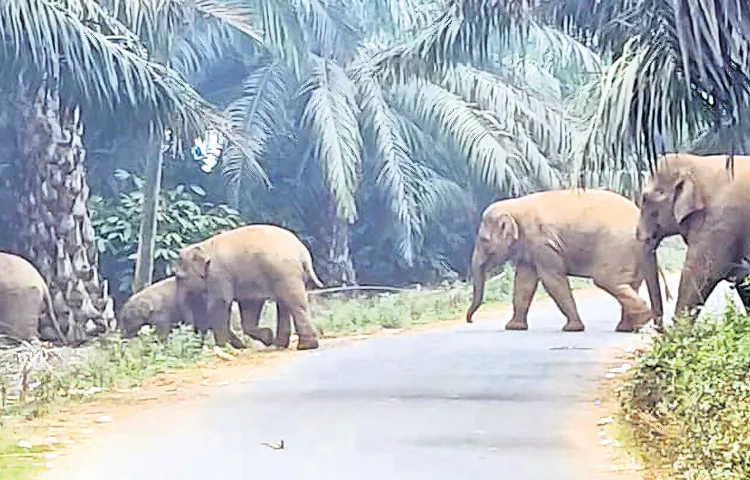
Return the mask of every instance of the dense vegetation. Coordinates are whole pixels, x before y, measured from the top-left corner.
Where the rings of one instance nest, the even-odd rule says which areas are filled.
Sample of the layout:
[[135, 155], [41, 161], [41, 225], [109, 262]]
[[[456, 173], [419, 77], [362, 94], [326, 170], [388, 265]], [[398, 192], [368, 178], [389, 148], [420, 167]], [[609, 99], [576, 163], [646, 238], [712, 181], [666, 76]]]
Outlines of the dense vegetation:
[[623, 411], [632, 430], [633, 438], [651, 466], [676, 478], [738, 480], [750, 477], [750, 440], [747, 427], [750, 421], [750, 317], [735, 311], [733, 307], [728, 307], [725, 313], [712, 320], [692, 325], [688, 322], [679, 322], [662, 337], [656, 339], [653, 348], [642, 356], [620, 395]]

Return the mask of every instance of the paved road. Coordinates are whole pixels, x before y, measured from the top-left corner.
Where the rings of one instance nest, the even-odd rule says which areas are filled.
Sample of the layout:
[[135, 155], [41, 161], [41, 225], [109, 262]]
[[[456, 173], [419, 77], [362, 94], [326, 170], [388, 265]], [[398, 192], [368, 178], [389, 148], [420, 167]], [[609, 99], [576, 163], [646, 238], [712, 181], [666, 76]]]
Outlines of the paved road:
[[[225, 387], [218, 395], [174, 407], [173, 411], [141, 416], [125, 423], [103, 437], [94, 451], [87, 452], [87, 462], [76, 462], [76, 470], [59, 470], [52, 478], [81, 480], [216, 479], [229, 478], [379, 480], [423, 479], [436, 480], [511, 478], [518, 480], [578, 480], [585, 478], [566, 443], [569, 413], [582, 406], [590, 408], [589, 392], [600, 374], [597, 356], [604, 347], [634, 345], [635, 335], [613, 333], [619, 312], [615, 302], [602, 293], [578, 302], [587, 332], [562, 334], [563, 317], [549, 301], [532, 305], [529, 332], [502, 332], [506, 318], [441, 331], [371, 339], [343, 347], [327, 348], [301, 355], [275, 371], [273, 376], [248, 384]], [[284, 439], [284, 450], [273, 450], [260, 444]], [[554, 350], [564, 346], [592, 349]]]

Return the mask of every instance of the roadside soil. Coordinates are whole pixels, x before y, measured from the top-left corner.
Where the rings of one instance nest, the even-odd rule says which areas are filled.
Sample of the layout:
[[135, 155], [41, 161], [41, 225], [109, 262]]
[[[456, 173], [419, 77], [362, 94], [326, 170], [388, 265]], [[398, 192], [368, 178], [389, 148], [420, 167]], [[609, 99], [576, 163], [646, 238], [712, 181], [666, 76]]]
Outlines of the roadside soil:
[[[199, 366], [157, 375], [145, 381], [143, 385], [132, 389], [96, 394], [89, 401], [63, 407], [41, 418], [25, 420], [15, 425], [12, 434], [24, 434], [22, 439], [43, 447], [47, 452], [43, 461], [48, 469], [54, 469], [56, 463], [72, 450], [96, 443], [98, 436], [108, 431], [132, 416], [147, 413], [153, 408], [213, 394], [226, 385], [250, 381], [261, 375], [268, 374], [285, 362], [305, 353], [294, 350], [296, 340], [294, 336], [289, 350], [264, 349], [243, 351], [232, 357], [219, 356]], [[609, 390], [612, 382], [603, 380], [600, 388], [591, 394], [591, 408], [582, 409], [572, 422], [570, 440], [577, 448], [582, 465], [595, 466], [592, 480], [644, 480], [620, 450], [601, 443], [599, 419], [615, 411], [616, 403]], [[333, 348], [377, 336], [386, 336], [450, 328], [464, 321], [462, 316], [446, 321], [400, 329], [384, 329], [371, 334], [320, 340], [321, 348]], [[510, 318], [512, 308], [508, 305], [486, 307], [475, 315], [476, 323], [489, 319]], [[611, 366], [620, 365], [627, 354], [623, 351], [614, 349], [603, 353], [601, 375]], [[597, 293], [598, 289], [592, 287], [574, 291], [574, 295], [579, 302]], [[551, 302], [550, 298], [546, 297], [536, 302]], [[593, 404], [596, 397], [601, 399], [600, 405]]]
[[641, 342], [634, 342], [633, 346], [626, 349], [615, 347], [603, 351], [601, 357], [601, 377], [596, 388], [587, 395], [587, 407], [579, 410], [571, 420], [568, 441], [578, 453], [576, 459], [580, 467], [580, 471], [586, 474], [585, 480], [652, 480], [641, 461], [628, 452], [618, 440], [619, 434], [617, 421], [618, 401], [615, 391], [620, 376], [608, 379], [604, 377], [608, 370], [627, 364], [632, 366], [635, 361], [633, 349], [642, 347]]

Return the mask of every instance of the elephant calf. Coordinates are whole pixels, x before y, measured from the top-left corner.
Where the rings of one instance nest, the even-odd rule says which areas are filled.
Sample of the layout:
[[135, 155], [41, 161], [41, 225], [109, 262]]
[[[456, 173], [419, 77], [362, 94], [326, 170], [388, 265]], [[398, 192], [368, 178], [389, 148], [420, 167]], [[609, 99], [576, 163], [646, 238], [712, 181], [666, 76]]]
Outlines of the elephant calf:
[[133, 338], [143, 325], [152, 325], [160, 336], [166, 337], [173, 326], [177, 324], [180, 319], [176, 299], [176, 282], [174, 277], [168, 277], [145, 288], [130, 297], [123, 306], [117, 316], [118, 325], [124, 338]]
[[55, 332], [62, 343], [66, 343], [66, 339], [63, 334], [55, 314], [48, 286], [36, 267], [22, 257], [8, 253], [0, 252], [0, 311], [0, 333], [21, 340], [29, 341], [39, 339], [40, 325], [40, 320], [44, 314], [45, 306]]
[[[204, 241], [181, 250], [175, 268], [178, 303], [184, 320], [196, 326], [199, 331], [213, 329], [216, 342], [220, 347], [228, 341], [237, 348], [245, 346], [232, 332], [230, 326], [230, 308], [233, 300], [239, 303], [243, 331], [252, 338], [260, 341], [267, 346], [272, 343], [286, 349], [290, 342], [292, 318], [299, 338], [298, 350], [318, 348], [318, 340], [311, 326], [306, 283], [311, 282], [320, 287], [321, 283], [314, 271], [310, 252], [291, 231], [272, 225], [250, 225], [218, 234]], [[261, 311], [266, 300], [274, 300], [277, 305], [277, 330], [275, 339], [269, 328], [258, 328]], [[207, 315], [203, 319], [186, 300], [195, 295], [203, 295]]]
[[[656, 253], [635, 237], [639, 211], [634, 203], [615, 193], [603, 190], [559, 190], [534, 193], [524, 197], [499, 201], [488, 206], [483, 213], [473, 252], [471, 270], [474, 285], [473, 300], [466, 317], [468, 323], [482, 302], [487, 271], [512, 260], [516, 267], [513, 291], [513, 316], [505, 328], [509, 330], [526, 330], [528, 311], [540, 281], [567, 319], [563, 331], [584, 331], [584, 325], [580, 319], [567, 276], [592, 278], [597, 286], [615, 297], [621, 305], [622, 315], [616, 331], [632, 331], [654, 318], [660, 326], [663, 310]], [[645, 276], [652, 309], [637, 294]]]

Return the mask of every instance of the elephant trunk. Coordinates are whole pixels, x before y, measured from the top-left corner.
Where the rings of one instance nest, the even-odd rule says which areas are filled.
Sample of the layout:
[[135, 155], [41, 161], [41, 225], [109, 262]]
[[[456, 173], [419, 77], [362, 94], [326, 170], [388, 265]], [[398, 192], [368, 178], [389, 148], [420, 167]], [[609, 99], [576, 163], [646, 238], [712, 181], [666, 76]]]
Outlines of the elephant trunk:
[[[656, 252], [650, 249], [646, 252], [645, 273], [645, 279], [652, 311], [656, 317], [655, 322], [661, 329], [663, 320], [663, 304], [661, 294], [660, 280], [659, 276], [660, 270], [657, 261]], [[665, 288], [669, 296], [669, 291], [665, 280]]]
[[466, 323], [472, 323], [473, 321], [472, 317], [482, 303], [484, 294], [486, 277], [485, 263], [482, 258], [482, 254], [475, 250], [472, 260], [471, 274], [473, 282], [473, 297], [472, 302], [466, 314]]

